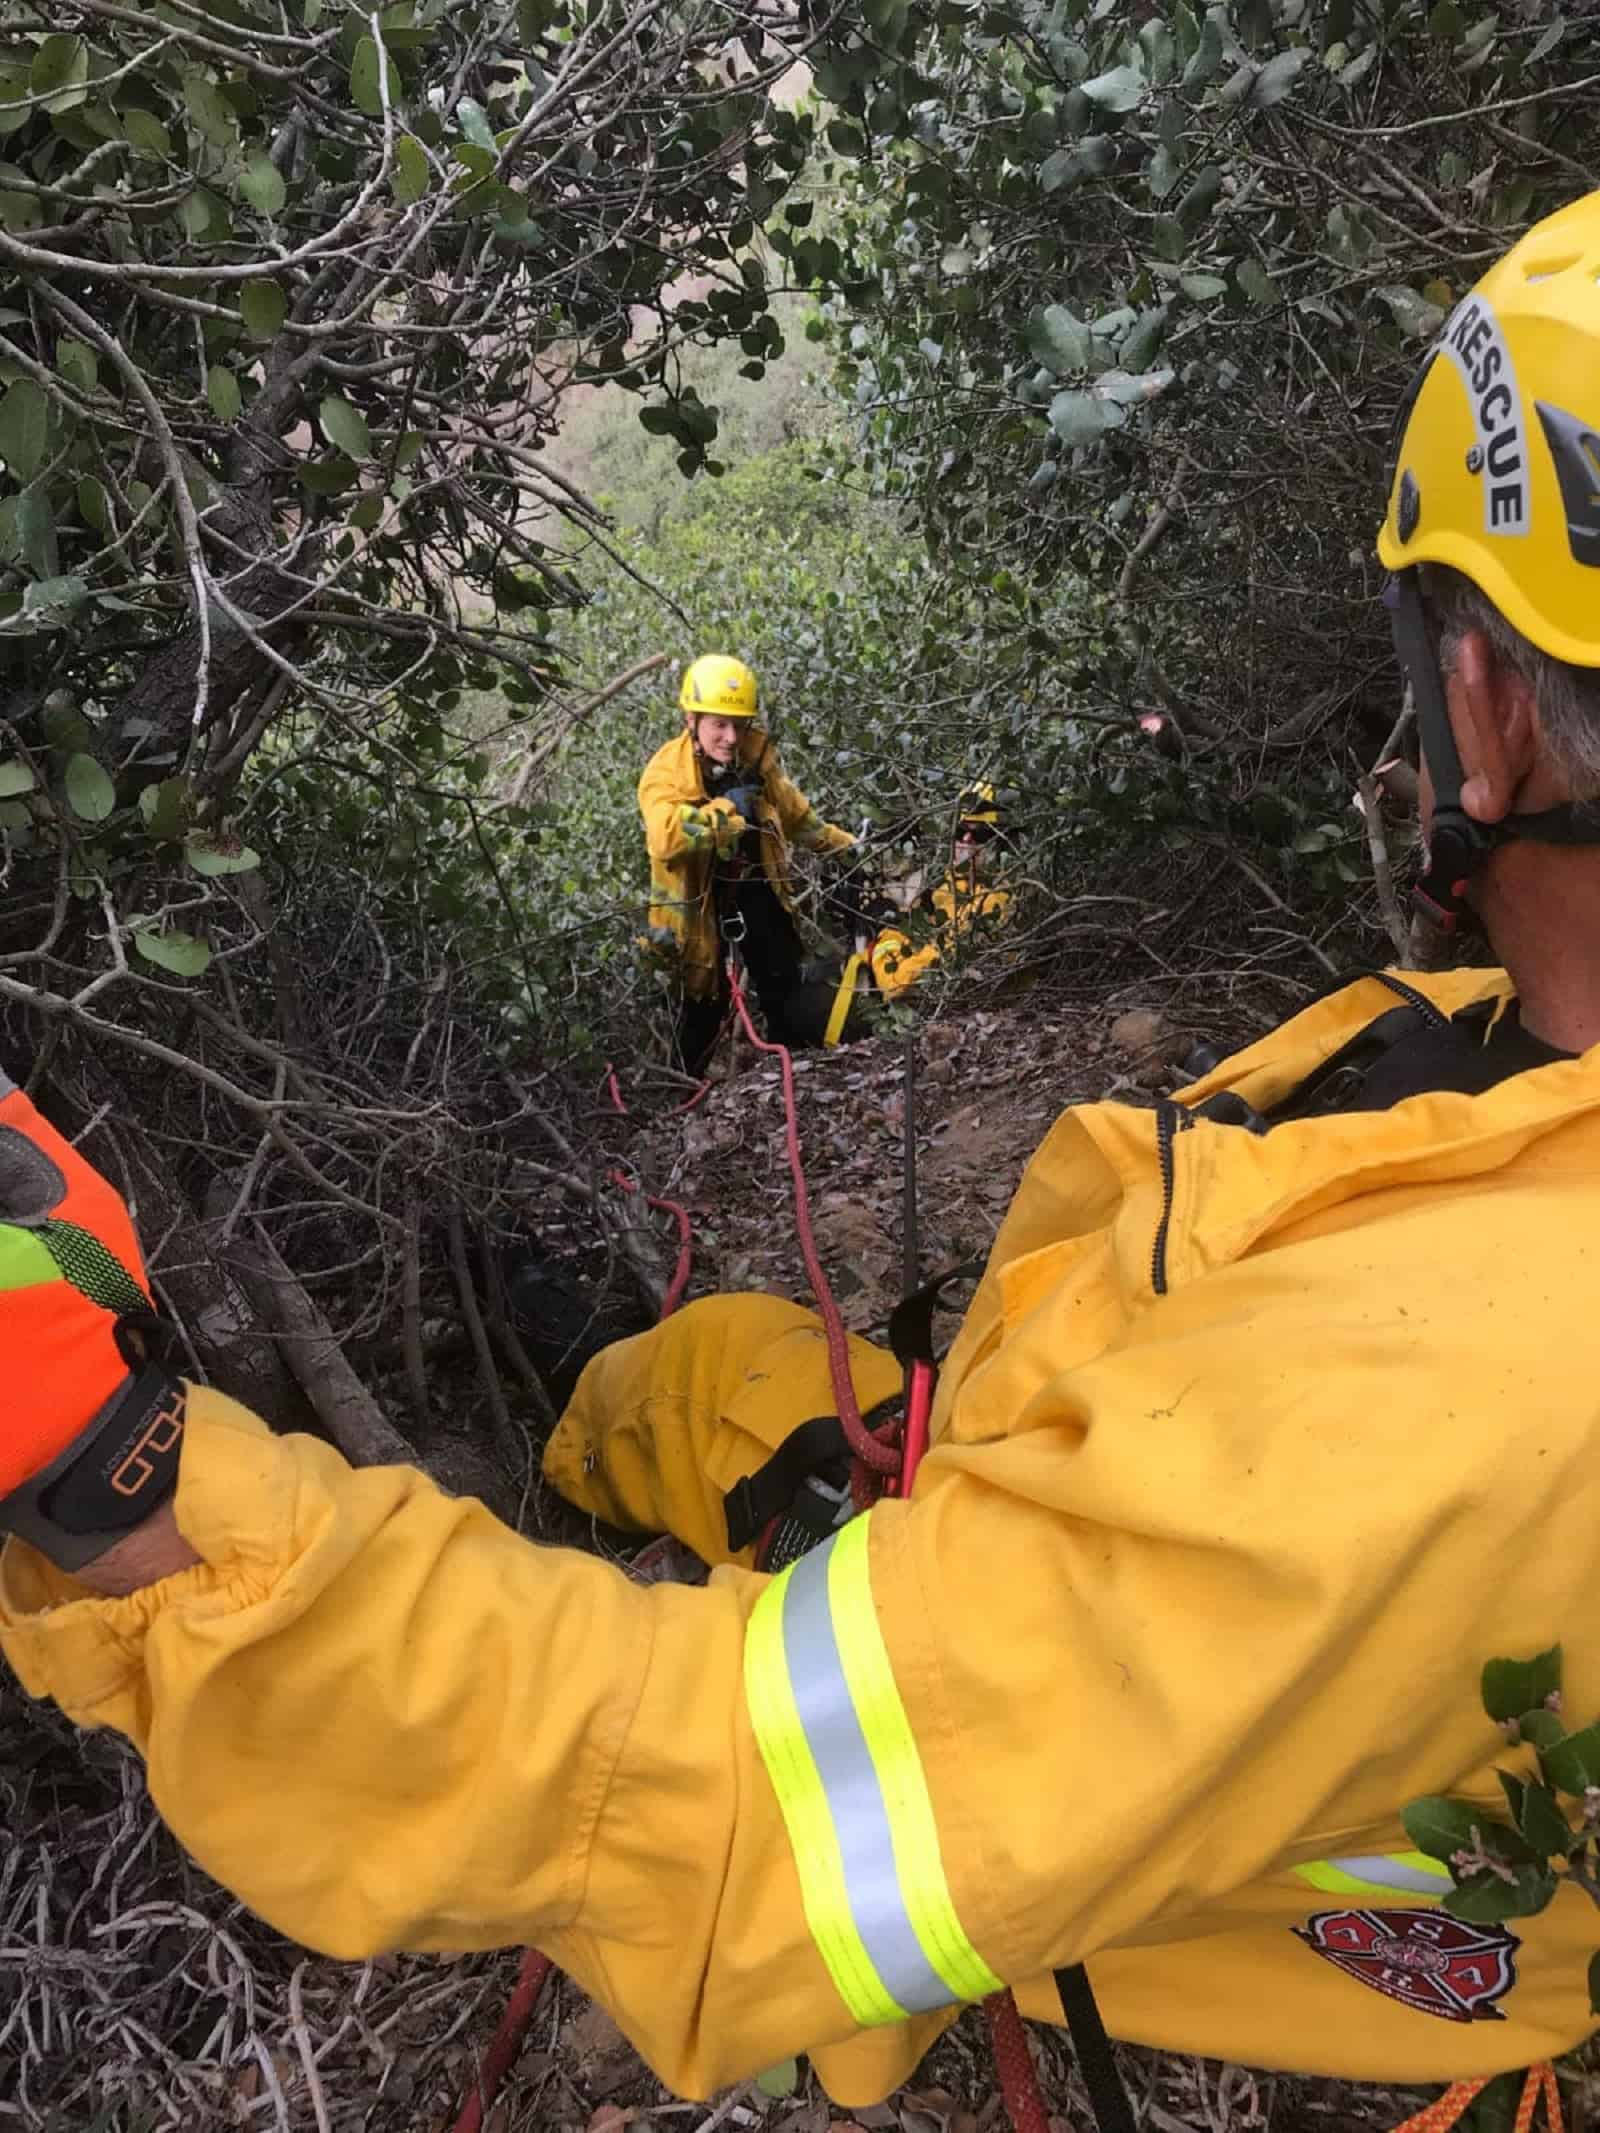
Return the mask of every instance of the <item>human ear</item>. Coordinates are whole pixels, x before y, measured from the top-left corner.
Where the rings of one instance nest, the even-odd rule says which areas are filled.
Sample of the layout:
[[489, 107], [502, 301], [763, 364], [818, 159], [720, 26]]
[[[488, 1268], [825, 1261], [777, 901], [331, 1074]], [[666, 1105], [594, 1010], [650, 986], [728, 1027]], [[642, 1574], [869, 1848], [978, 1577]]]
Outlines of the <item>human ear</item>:
[[1537, 709], [1531, 685], [1499, 656], [1486, 633], [1471, 629], [1460, 637], [1446, 683], [1447, 706], [1462, 768], [1461, 807], [1475, 822], [1497, 823], [1512, 811], [1518, 790], [1535, 765], [1540, 737]]

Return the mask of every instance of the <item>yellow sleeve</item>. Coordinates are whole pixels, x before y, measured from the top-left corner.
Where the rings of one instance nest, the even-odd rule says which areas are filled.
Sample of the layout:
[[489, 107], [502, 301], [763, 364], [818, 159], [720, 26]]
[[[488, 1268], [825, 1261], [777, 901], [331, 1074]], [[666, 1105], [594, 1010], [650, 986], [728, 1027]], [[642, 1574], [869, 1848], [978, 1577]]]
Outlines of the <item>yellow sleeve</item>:
[[911, 987], [941, 959], [937, 944], [930, 941], [919, 949], [913, 949], [909, 937], [896, 927], [880, 933], [873, 945], [870, 958], [874, 979], [881, 993], [890, 999]]
[[[78, 1724], [115, 1727], [143, 1753], [157, 1809], [202, 1867], [284, 1933], [334, 1957], [536, 1944], [610, 2010], [644, 2056], [681, 2093], [700, 2095], [852, 2028], [809, 1938], [778, 1814], [745, 1717], [741, 1685], [746, 1617], [765, 1580], [720, 1570], [708, 1590], [638, 1585], [598, 1558], [523, 1541], [474, 1501], [450, 1498], [411, 1468], [350, 1469], [333, 1449], [309, 1437], [279, 1437], [220, 1394], [193, 1391], [176, 1514], [202, 1564], [122, 1600], [97, 1599], [16, 1540], [0, 1555], [0, 1647], [30, 1693], [53, 1698]], [[941, 2024], [936, 2019], [877, 2043], [837, 2085], [866, 2102], [905, 2077]]]
[[745, 825], [727, 800], [720, 798], [701, 804], [685, 801], [669, 766], [652, 762], [641, 776], [637, 799], [645, 827], [647, 850], [654, 861], [673, 866], [713, 849], [721, 856], [734, 848]]

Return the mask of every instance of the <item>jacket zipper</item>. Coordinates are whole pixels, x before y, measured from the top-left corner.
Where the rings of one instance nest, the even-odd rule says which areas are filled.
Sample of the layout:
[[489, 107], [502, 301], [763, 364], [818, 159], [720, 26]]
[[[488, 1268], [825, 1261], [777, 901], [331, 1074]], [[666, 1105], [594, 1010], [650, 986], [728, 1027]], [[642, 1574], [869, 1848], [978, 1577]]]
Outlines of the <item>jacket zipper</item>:
[[1163, 1202], [1152, 1250], [1152, 1285], [1156, 1295], [1163, 1296], [1168, 1292], [1167, 1252], [1175, 1189], [1175, 1164], [1174, 1141], [1176, 1134], [1191, 1129], [1194, 1122], [1192, 1114], [1184, 1107], [1165, 1098], [1157, 1104], [1157, 1150], [1162, 1183]]

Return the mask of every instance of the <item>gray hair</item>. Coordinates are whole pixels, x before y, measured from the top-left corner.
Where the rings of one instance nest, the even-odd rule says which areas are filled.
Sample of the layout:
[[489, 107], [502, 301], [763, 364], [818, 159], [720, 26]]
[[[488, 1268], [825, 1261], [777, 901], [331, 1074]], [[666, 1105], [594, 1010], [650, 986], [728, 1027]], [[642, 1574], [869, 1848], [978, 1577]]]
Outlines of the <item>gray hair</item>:
[[1463, 637], [1476, 630], [1488, 638], [1499, 660], [1524, 679], [1533, 691], [1550, 757], [1566, 777], [1574, 799], [1591, 799], [1600, 794], [1600, 669], [1574, 665], [1543, 652], [1513, 627], [1471, 579], [1447, 566], [1431, 564], [1422, 567], [1422, 592], [1429, 618], [1438, 634], [1441, 661], [1447, 673], [1452, 669]]

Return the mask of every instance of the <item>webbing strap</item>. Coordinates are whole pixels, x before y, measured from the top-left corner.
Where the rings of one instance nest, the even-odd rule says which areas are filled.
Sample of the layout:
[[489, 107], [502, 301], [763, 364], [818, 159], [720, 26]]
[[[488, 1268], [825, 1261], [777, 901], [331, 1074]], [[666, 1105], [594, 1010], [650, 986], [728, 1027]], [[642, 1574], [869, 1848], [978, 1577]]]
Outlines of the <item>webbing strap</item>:
[[830, 1010], [823, 1038], [824, 1048], [834, 1048], [839, 1043], [853, 1000], [858, 973], [865, 959], [862, 953], [854, 952], [846, 961]]
[[785, 1512], [808, 1477], [830, 1463], [848, 1458], [848, 1446], [842, 1425], [835, 1414], [810, 1419], [793, 1430], [761, 1467], [728, 1490], [724, 1502], [729, 1548], [737, 1552], [750, 1545], [772, 1519]]
[[1114, 2052], [1084, 1965], [1076, 1964], [1057, 1970], [1053, 1977], [1100, 2133], [1137, 2133], [1131, 2107], [1117, 2067]]

